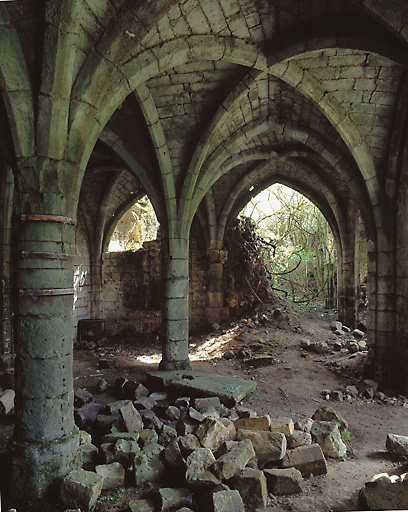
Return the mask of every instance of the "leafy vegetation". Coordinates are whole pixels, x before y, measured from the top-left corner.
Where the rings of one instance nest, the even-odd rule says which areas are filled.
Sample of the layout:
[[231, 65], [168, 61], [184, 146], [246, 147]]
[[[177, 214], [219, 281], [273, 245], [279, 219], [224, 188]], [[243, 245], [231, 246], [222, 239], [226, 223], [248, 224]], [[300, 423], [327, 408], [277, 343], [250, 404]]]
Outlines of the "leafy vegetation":
[[282, 185], [274, 185], [254, 198], [244, 209], [241, 213], [241, 222], [248, 223], [246, 219], [250, 218], [255, 231], [261, 255], [266, 267], [273, 289], [281, 292], [295, 302], [308, 303], [316, 299], [325, 300], [327, 308], [334, 308], [335, 286], [336, 256], [332, 234], [327, 222], [319, 209], [302, 195]]

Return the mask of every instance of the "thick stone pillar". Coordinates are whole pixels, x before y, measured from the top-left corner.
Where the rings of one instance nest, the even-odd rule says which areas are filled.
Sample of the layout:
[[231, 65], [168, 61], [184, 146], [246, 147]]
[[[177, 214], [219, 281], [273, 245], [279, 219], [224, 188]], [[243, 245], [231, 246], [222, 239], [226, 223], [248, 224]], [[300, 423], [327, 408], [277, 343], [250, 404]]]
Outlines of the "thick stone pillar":
[[15, 274], [16, 300], [15, 334], [16, 344], [16, 395], [14, 436], [10, 447], [12, 460], [10, 485], [16, 499], [30, 500], [44, 497], [76, 463], [79, 434], [74, 422], [73, 410], [73, 266], [75, 237], [74, 230], [75, 221], [71, 218], [52, 215], [25, 214], [18, 217], [14, 234], [15, 246]]
[[206, 315], [208, 323], [210, 326], [214, 323], [221, 323], [229, 319], [229, 308], [225, 306], [225, 298], [224, 283], [223, 279], [224, 271], [223, 265], [227, 257], [227, 251], [221, 249], [222, 245], [212, 242], [208, 251], [209, 265], [207, 289], [207, 300]]
[[163, 271], [164, 301], [162, 327], [162, 360], [159, 366], [160, 370], [169, 370], [190, 369], [191, 365], [188, 355], [189, 317], [189, 240], [171, 238], [167, 240], [163, 238]]
[[339, 290], [339, 320], [347, 326], [353, 329], [357, 327], [358, 321], [358, 304], [359, 282], [359, 219], [356, 207], [354, 201], [350, 200], [349, 203], [347, 218], [347, 233], [342, 241], [343, 245], [342, 266], [342, 286]]

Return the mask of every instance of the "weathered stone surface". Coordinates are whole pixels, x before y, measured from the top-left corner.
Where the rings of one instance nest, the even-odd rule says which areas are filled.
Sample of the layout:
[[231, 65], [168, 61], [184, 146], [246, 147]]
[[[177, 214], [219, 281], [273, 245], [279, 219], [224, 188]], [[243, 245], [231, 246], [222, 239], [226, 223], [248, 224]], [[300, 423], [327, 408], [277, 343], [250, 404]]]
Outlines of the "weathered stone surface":
[[219, 397], [215, 396], [211, 397], [199, 398], [194, 399], [193, 403], [195, 408], [199, 411], [206, 408], [210, 407], [214, 407], [216, 409], [222, 406]]
[[79, 434], [80, 436], [80, 445], [89, 444], [93, 443], [92, 442], [92, 438], [91, 434], [90, 434], [84, 430], [80, 430]]
[[239, 442], [233, 443], [229, 450], [214, 462], [211, 468], [214, 473], [222, 480], [228, 480], [238, 473], [246, 466], [249, 461], [255, 457], [255, 453], [254, 448], [250, 439], [245, 439]]
[[144, 397], [148, 397], [150, 393], [148, 389], [142, 384], [134, 381], [129, 380], [123, 384], [123, 393], [124, 397], [133, 400], [138, 400]]
[[147, 429], [162, 429], [163, 425], [161, 421], [153, 411], [149, 409], [145, 409], [147, 410], [140, 410], [139, 413], [142, 418], [143, 423], [143, 427]]
[[143, 428], [143, 421], [141, 416], [139, 412], [135, 408], [131, 402], [130, 402], [119, 409], [122, 418], [128, 432], [140, 432]]
[[304, 419], [297, 421], [294, 425], [295, 429], [301, 431], [310, 433], [314, 420], [311, 418], [304, 418]]
[[383, 510], [408, 510], [408, 487], [407, 483], [399, 479], [393, 483], [387, 474], [386, 477], [374, 479], [370, 482], [368, 482], [364, 488], [360, 490], [359, 497], [359, 504], [360, 510], [378, 511]]
[[193, 500], [191, 492], [187, 489], [181, 488], [160, 488], [157, 493], [157, 503], [159, 507], [160, 512], [168, 512], [173, 511], [182, 507], [188, 507], [193, 505]]
[[221, 483], [220, 479], [212, 472], [210, 468], [216, 460], [211, 450], [207, 448], [199, 448], [189, 455], [186, 461], [187, 468], [185, 477], [188, 484], [194, 486], [214, 486]]
[[229, 430], [218, 420], [211, 417], [207, 417], [195, 430], [195, 434], [204, 448], [208, 448], [211, 450], [216, 450], [224, 443], [227, 438], [229, 434]]
[[119, 439], [114, 445], [113, 450], [113, 462], [119, 462], [126, 467], [130, 467], [136, 454], [139, 454], [141, 450], [140, 449], [139, 444], [135, 441], [123, 439]]
[[346, 454], [347, 446], [343, 443], [338, 426], [334, 423], [326, 421], [320, 421], [322, 422], [315, 421], [311, 431], [312, 438], [315, 443], [319, 444], [325, 456], [335, 457], [342, 457]]
[[184, 436], [188, 434], [192, 434], [195, 430], [197, 426], [197, 422], [193, 420], [188, 417], [182, 417], [177, 420], [176, 425], [176, 430], [179, 436]]
[[348, 428], [348, 423], [343, 416], [339, 414], [336, 410], [330, 407], [323, 407], [316, 410], [312, 417], [313, 420], [318, 421], [334, 421], [340, 424], [341, 428]]
[[267, 482], [268, 491], [275, 495], [282, 495], [299, 493], [303, 491], [303, 482], [301, 472], [294, 468], [289, 468], [285, 469], [265, 469], [264, 472]]
[[92, 402], [85, 405], [79, 409], [76, 409], [74, 413], [75, 422], [78, 427], [82, 429], [83, 428], [94, 423], [99, 413], [103, 406], [100, 404]]
[[158, 480], [165, 472], [165, 466], [162, 460], [162, 453], [164, 449], [161, 445], [152, 443], [144, 448], [143, 452], [135, 456], [134, 460], [135, 480], [136, 487], [146, 482], [153, 482]]
[[182, 453], [184, 457], [188, 457], [193, 451], [201, 447], [199, 439], [193, 434], [186, 434], [186, 435], [179, 438], [178, 442]]
[[238, 490], [246, 506], [250, 508], [262, 507], [266, 506], [267, 498], [267, 484], [265, 475], [262, 471], [250, 468], [244, 468], [241, 472], [233, 477], [229, 482], [231, 488]]
[[93, 401], [94, 399], [93, 395], [85, 388], [76, 388], [74, 392], [74, 407], [76, 408], [80, 408], [86, 404]]
[[133, 405], [137, 410], [152, 409], [157, 405], [157, 401], [155, 400], [150, 396], [146, 397], [142, 397], [137, 400], [133, 401]]
[[212, 506], [213, 508], [211, 512], [245, 512], [244, 504], [240, 494], [238, 490], [221, 490], [213, 493], [212, 498]]
[[279, 432], [285, 435], [286, 436], [291, 436], [294, 430], [294, 424], [291, 418], [285, 417], [278, 417], [278, 418], [270, 420], [270, 431], [273, 432]]
[[301, 431], [299, 430], [294, 430], [294, 431], [290, 439], [289, 444], [291, 449], [301, 446], [308, 445], [312, 444], [312, 437], [310, 433]]
[[270, 431], [270, 426], [271, 420], [268, 415], [258, 417], [248, 418], [239, 419], [234, 422], [234, 424], [237, 430], [242, 429], [255, 430]]
[[403, 457], [408, 457], [408, 437], [394, 434], [388, 434], [386, 441], [386, 449], [391, 453]]
[[191, 371], [164, 371], [162, 372], [148, 372], [148, 378], [152, 381], [153, 385], [169, 388], [179, 395], [199, 396], [203, 397], [214, 396], [218, 396], [222, 403], [229, 407], [242, 400], [249, 394], [255, 390], [256, 386], [256, 382], [223, 375]]
[[303, 477], [307, 477], [311, 474], [315, 475], [326, 474], [327, 472], [327, 465], [322, 450], [318, 444], [313, 444], [309, 446], [303, 446], [287, 451], [280, 464], [282, 468], [288, 468], [293, 467], [299, 470]]
[[158, 416], [160, 419], [164, 419], [172, 421], [176, 421], [180, 416], [180, 410], [178, 407], [171, 405], [157, 404], [159, 405], [155, 406], [154, 411]]
[[102, 465], [97, 465], [95, 468], [96, 473], [100, 475], [104, 478], [103, 483], [103, 489], [111, 489], [122, 486], [124, 485], [125, 475], [125, 470], [123, 466], [118, 462], [114, 462], [114, 463]]
[[61, 501], [66, 505], [73, 508], [77, 507], [83, 510], [89, 510], [95, 503], [101, 492], [103, 484], [103, 477], [95, 473], [83, 470], [74, 470], [63, 479], [61, 487]]
[[168, 396], [168, 393], [165, 391], [157, 391], [159, 392], [154, 392], [149, 395], [149, 397], [157, 402], [167, 400]]
[[239, 417], [239, 419], [252, 418], [257, 416], [257, 415], [256, 411], [247, 407], [241, 406], [237, 406], [236, 409], [236, 411]]
[[205, 417], [207, 417], [192, 407], [189, 407], [188, 412], [189, 417], [194, 421], [199, 422], [200, 422], [204, 421]]
[[165, 448], [165, 459], [167, 464], [171, 467], [175, 469], [185, 469], [185, 460], [181, 452], [179, 444], [176, 440], [171, 443]]
[[138, 441], [141, 448], [151, 443], [158, 443], [158, 435], [155, 430], [149, 429], [143, 429], [139, 434], [139, 439]]
[[103, 436], [102, 442], [105, 443], [115, 443], [119, 440], [136, 441], [138, 441], [140, 434], [139, 432], [114, 432], [116, 433], [105, 434], [107, 435]]
[[167, 425], [163, 425], [163, 428], [161, 433], [160, 434], [158, 443], [165, 447], [175, 440], [176, 439], [178, 435], [177, 430]]
[[92, 470], [97, 462], [98, 461], [99, 451], [97, 447], [92, 444], [88, 443], [89, 444], [80, 445], [79, 450], [81, 454], [82, 458], [82, 467], [87, 470]]
[[264, 467], [268, 463], [282, 459], [286, 452], [287, 442], [285, 435], [278, 432], [271, 432], [256, 430], [239, 429], [237, 432], [237, 440], [241, 441], [245, 439], [250, 440], [253, 446], [260, 467]]
[[219, 421], [227, 428], [228, 432], [228, 434], [226, 438], [226, 441], [232, 441], [236, 439], [236, 434], [237, 432], [233, 421], [227, 418], [220, 418]]
[[154, 512], [155, 508], [154, 503], [148, 500], [141, 499], [139, 500], [131, 500], [129, 503], [129, 511], [132, 512]]

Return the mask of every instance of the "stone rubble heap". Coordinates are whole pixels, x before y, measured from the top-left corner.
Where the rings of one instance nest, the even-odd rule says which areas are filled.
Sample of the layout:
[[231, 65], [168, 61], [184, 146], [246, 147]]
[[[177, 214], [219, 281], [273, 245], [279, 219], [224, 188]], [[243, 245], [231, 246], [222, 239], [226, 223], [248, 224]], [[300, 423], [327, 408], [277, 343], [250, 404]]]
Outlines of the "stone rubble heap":
[[339, 429], [347, 428], [347, 422], [334, 410], [326, 407], [316, 411], [313, 418], [307, 418], [294, 424], [292, 419], [284, 417], [257, 416], [256, 412], [238, 404], [228, 409], [217, 397], [196, 398], [180, 397], [170, 400], [166, 392], [151, 392], [143, 384], [122, 378], [116, 381], [115, 388], [121, 399], [106, 405], [98, 404], [87, 390], [77, 389], [75, 395], [75, 419], [81, 431], [81, 445], [82, 467], [69, 473], [62, 483], [60, 499], [70, 509], [88, 510], [94, 506], [102, 491], [125, 486], [135, 488], [142, 497], [129, 501], [129, 512], [203, 511], [219, 512], [262, 511], [268, 504], [269, 494], [282, 495], [303, 492], [303, 478], [326, 474], [327, 470], [326, 457], [344, 457], [346, 450]]

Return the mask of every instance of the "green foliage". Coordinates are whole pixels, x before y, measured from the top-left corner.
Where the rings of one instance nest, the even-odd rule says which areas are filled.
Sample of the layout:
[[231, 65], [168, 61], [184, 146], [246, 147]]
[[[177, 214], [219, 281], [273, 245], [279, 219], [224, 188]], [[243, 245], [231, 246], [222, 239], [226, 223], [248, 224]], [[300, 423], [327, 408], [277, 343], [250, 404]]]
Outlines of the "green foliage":
[[344, 444], [346, 445], [350, 442], [351, 436], [350, 431], [346, 428], [344, 426], [343, 430], [340, 423], [334, 420], [333, 420], [330, 422], [338, 426], [340, 432], [341, 438]]
[[315, 298], [326, 299], [326, 307], [333, 307], [336, 256], [334, 246], [333, 237], [327, 222], [320, 211], [302, 195], [281, 185], [274, 185], [253, 199], [240, 214], [250, 217], [258, 235], [258, 240], [262, 242], [260, 253], [265, 262], [272, 280], [272, 288], [280, 290], [296, 302], [309, 302]]

